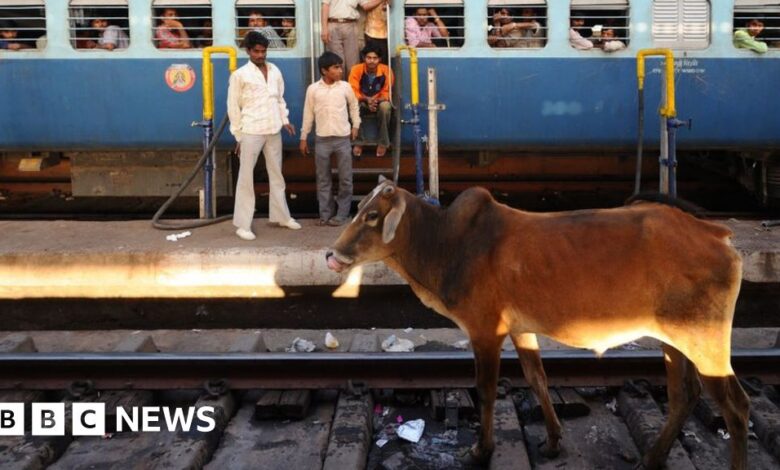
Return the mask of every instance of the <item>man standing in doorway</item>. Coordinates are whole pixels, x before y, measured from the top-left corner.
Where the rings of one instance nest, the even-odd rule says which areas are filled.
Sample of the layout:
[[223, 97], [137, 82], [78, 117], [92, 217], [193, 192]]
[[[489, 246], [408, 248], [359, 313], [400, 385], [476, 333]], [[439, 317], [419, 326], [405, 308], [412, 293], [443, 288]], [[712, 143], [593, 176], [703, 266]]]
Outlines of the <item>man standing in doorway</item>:
[[230, 130], [238, 143], [240, 166], [236, 191], [233, 223], [237, 228], [236, 235], [245, 240], [255, 240], [255, 235], [251, 229], [255, 208], [255, 200], [253, 174], [259, 153], [263, 151], [269, 180], [269, 221], [294, 230], [300, 229], [301, 225], [291, 217], [285, 198], [285, 184], [282, 173], [282, 148], [281, 127], [285, 128], [290, 135], [295, 135], [295, 131], [288, 119], [289, 112], [284, 99], [284, 82], [280, 70], [274, 65], [266, 61], [266, 57], [269, 40], [258, 31], [251, 31], [244, 37], [244, 45], [249, 55], [250, 61], [230, 76], [228, 94], [228, 114], [231, 122]]
[[340, 56], [345, 63], [345, 70], [348, 71], [359, 62], [359, 31], [357, 22], [360, 16], [358, 6], [365, 8], [366, 3], [376, 3], [370, 0], [322, 0], [321, 21], [321, 38], [327, 50]]

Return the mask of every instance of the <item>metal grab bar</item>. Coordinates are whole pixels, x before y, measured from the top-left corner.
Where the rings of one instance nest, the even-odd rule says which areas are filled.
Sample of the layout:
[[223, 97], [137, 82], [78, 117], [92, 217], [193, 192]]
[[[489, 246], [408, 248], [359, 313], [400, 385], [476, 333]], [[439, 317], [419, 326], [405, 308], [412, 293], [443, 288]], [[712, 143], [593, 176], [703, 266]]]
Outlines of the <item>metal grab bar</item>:
[[637, 70], [638, 88], [640, 91], [644, 89], [645, 69], [645, 62], [644, 60], [646, 56], [664, 56], [666, 72], [665, 77], [665, 95], [666, 97], [664, 106], [660, 111], [661, 115], [668, 118], [672, 118], [676, 116], [675, 99], [674, 74], [674, 60], [672, 50], [665, 48], [660, 48], [656, 49], [646, 49], [640, 50], [637, 54]]

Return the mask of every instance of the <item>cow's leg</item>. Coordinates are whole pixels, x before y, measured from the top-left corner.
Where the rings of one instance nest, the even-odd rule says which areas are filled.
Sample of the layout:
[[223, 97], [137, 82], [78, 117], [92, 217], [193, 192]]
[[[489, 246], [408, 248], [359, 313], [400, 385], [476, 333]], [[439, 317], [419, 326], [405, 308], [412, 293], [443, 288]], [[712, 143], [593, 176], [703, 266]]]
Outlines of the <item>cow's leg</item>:
[[661, 468], [666, 460], [669, 452], [683, 425], [693, 409], [701, 393], [701, 384], [694, 366], [680, 351], [664, 343], [663, 347], [667, 376], [667, 389], [669, 413], [667, 421], [654, 445], [644, 457], [644, 465], [647, 470]]
[[494, 409], [499, 371], [501, 345], [505, 336], [494, 336], [488, 337], [470, 338], [475, 357], [477, 391], [480, 402], [481, 414], [481, 430], [478, 442], [471, 450], [472, 457], [479, 463], [485, 463], [489, 460], [494, 448], [493, 432], [494, 422]]
[[731, 460], [730, 469], [735, 470], [743, 470], [747, 468], [747, 442], [749, 411], [749, 399], [734, 374], [723, 377], [702, 376], [702, 381], [707, 392], [719, 405], [731, 437]]
[[546, 457], [556, 457], [560, 452], [561, 426], [551, 402], [548, 387], [546, 374], [543, 368], [536, 334], [524, 333], [511, 335], [521, 363], [526, 381], [530, 384], [539, 401], [544, 415], [547, 432], [547, 442], [541, 450]]

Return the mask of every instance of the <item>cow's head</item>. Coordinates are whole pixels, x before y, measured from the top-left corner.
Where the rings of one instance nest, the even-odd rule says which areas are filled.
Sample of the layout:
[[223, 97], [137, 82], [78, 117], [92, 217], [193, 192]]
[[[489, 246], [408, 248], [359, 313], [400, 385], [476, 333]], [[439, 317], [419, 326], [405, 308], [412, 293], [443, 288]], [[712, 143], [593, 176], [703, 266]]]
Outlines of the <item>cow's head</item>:
[[406, 201], [402, 190], [398, 189], [392, 181], [380, 176], [380, 181], [377, 187], [359, 203], [357, 214], [335, 242], [332, 249], [327, 252], [326, 257], [328, 267], [336, 272], [340, 272], [350, 267], [361, 263], [381, 260], [393, 254], [392, 242], [396, 236], [396, 232], [406, 208]]

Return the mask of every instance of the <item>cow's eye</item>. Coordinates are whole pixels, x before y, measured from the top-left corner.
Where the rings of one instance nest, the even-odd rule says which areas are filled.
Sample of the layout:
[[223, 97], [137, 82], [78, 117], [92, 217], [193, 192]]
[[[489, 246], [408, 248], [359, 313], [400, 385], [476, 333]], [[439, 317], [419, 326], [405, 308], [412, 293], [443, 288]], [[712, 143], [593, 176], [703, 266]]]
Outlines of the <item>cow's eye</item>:
[[366, 221], [370, 222], [375, 221], [378, 219], [378, 215], [379, 215], [377, 211], [370, 211], [366, 216]]

